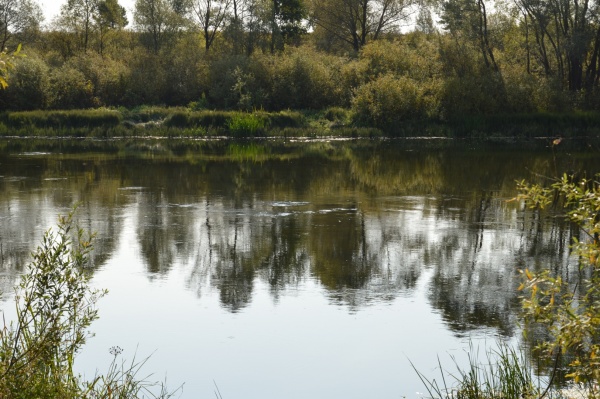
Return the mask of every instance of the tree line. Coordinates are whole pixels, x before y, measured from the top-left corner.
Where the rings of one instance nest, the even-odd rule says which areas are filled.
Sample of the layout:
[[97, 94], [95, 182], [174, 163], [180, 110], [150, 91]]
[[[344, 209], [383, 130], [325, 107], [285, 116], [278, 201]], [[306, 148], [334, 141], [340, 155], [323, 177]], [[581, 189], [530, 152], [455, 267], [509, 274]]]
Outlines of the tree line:
[[471, 0], [136, 0], [132, 21], [117, 0], [67, 0], [54, 20], [43, 23], [42, 12], [35, 0], [0, 0], [0, 43], [9, 51], [22, 44], [26, 56], [15, 59], [9, 87], [0, 93], [0, 109], [59, 109], [124, 106], [128, 108], [153, 104], [218, 109], [264, 110], [350, 108], [357, 122], [383, 127], [408, 119], [444, 120], [457, 115], [551, 112], [597, 109], [600, 102], [600, 23], [598, 2], [587, 0], [517, 0], [509, 1]]

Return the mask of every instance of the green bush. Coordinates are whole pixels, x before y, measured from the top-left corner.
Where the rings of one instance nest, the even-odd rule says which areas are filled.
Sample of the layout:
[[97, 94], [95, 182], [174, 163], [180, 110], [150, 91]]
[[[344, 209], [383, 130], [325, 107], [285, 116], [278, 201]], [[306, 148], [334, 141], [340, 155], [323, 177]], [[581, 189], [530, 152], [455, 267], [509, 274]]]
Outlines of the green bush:
[[221, 111], [203, 111], [196, 113], [192, 113], [189, 118], [190, 120], [190, 124], [194, 126], [213, 127], [225, 127], [230, 116], [231, 112]]
[[175, 127], [182, 128], [191, 126], [189, 115], [189, 112], [184, 111], [180, 111], [174, 113], [169, 116], [165, 122], [165, 125], [169, 127]]
[[127, 66], [130, 72], [124, 83], [126, 87], [126, 92], [124, 96], [124, 105], [132, 107], [143, 105], [149, 105], [164, 104], [164, 101], [167, 89], [167, 81], [163, 64], [166, 60], [162, 59], [157, 55], [145, 52], [140, 49], [128, 52], [128, 62]]
[[30, 55], [27, 57], [18, 58], [15, 63], [15, 67], [10, 76], [10, 84], [6, 90], [0, 92], [0, 98], [2, 102], [2, 107], [14, 110], [21, 110], [44, 109], [48, 105], [50, 93], [49, 80], [49, 68], [43, 60], [34, 55]]
[[306, 121], [304, 116], [302, 113], [295, 111], [282, 111], [275, 113], [268, 113], [269, 126], [273, 128], [297, 128], [302, 127], [306, 125]]
[[165, 51], [162, 59], [169, 60], [164, 69], [165, 87], [164, 97], [161, 101], [170, 106], [177, 106], [186, 105], [195, 100], [201, 98], [202, 94], [206, 89], [207, 83], [208, 63], [205, 59], [206, 53], [204, 49], [200, 48], [198, 38], [196, 34], [186, 34], [182, 39], [178, 40], [172, 48], [168, 47]]
[[308, 47], [292, 48], [286, 53], [277, 56], [273, 70], [273, 86], [272, 90], [270, 108], [275, 110], [286, 109], [320, 109], [331, 106], [342, 106], [348, 104], [344, 97], [340, 79], [341, 58], [320, 53]]
[[420, 81], [424, 81], [440, 75], [442, 66], [439, 57], [438, 44], [427, 39], [424, 35], [417, 33], [411, 33], [395, 41], [381, 40], [373, 41], [362, 48], [359, 57], [360, 62], [364, 63], [362, 81], [364, 82], [375, 79], [383, 75], [391, 73], [398, 76], [405, 75]]
[[123, 63], [107, 57], [103, 57], [96, 53], [89, 52], [70, 59], [68, 65], [82, 73], [87, 81], [91, 82], [92, 88], [92, 93], [95, 104], [106, 106], [114, 106], [124, 104], [127, 91], [130, 72], [128, 67]]
[[408, 77], [397, 78], [391, 74], [387, 74], [360, 87], [356, 90], [352, 105], [352, 109], [354, 113], [355, 122], [361, 125], [373, 126], [391, 132], [403, 122], [422, 118], [427, 115], [421, 91], [417, 83]]
[[35, 397], [56, 398], [60, 397], [71, 398], [78, 397], [79, 383], [73, 372], [73, 362], [76, 354], [85, 343], [89, 333], [89, 326], [97, 317], [96, 302], [105, 292], [89, 288], [90, 272], [86, 269], [91, 237], [84, 237], [83, 230], [77, 230], [75, 242], [71, 238], [71, 217], [60, 220], [57, 233], [48, 230], [43, 239], [42, 244], [33, 255], [33, 259], [27, 268], [16, 291], [17, 313], [16, 321], [7, 326], [0, 338], [0, 395], [4, 398], [31, 398]]
[[264, 108], [268, 105], [271, 82], [272, 69], [271, 56], [257, 54], [250, 57], [244, 56], [224, 56], [210, 62], [208, 100], [211, 105], [219, 109], [235, 109], [247, 111]]
[[299, 127], [304, 125], [304, 118], [302, 114], [298, 112], [288, 111], [283, 111], [276, 113], [261, 112], [259, 111], [252, 113], [240, 113], [236, 111], [211, 111], [206, 110], [197, 112], [179, 111], [173, 113], [165, 120], [165, 125], [169, 127], [188, 128], [202, 127], [207, 128], [211, 127], [218, 128], [230, 128], [230, 125], [234, 120], [236, 125], [240, 123], [245, 123], [254, 120], [261, 120], [265, 129], [268, 126], [274, 128]]
[[[161, 384], [138, 379], [136, 375], [143, 363], [132, 362], [130, 366], [117, 363], [117, 357], [122, 350], [118, 348], [112, 348], [113, 361], [106, 374], [97, 376], [91, 381], [85, 381], [73, 371], [75, 359], [90, 335], [90, 326], [98, 317], [96, 306], [99, 299], [107, 293], [103, 291], [90, 288], [91, 271], [88, 263], [93, 237], [75, 226], [72, 213], [65, 217], [61, 217], [56, 230], [47, 230], [41, 244], [32, 255], [32, 261], [28, 265], [15, 291], [16, 314], [15, 320], [9, 324], [5, 323], [0, 336], [0, 397], [7, 399], [47, 398], [52, 399], [75, 399], [91, 397], [114, 398], [168, 397], [172, 396]], [[153, 388], [159, 388], [159, 393], [153, 393]]]
[[441, 112], [446, 119], [450, 119], [456, 116], [460, 117], [464, 115], [476, 115], [501, 113], [505, 113], [509, 109], [506, 94], [506, 88], [501, 75], [491, 72], [458, 77], [450, 77], [445, 79], [440, 100], [441, 102]]
[[152, 106], [142, 105], [144, 106], [137, 107], [131, 110], [125, 110], [122, 112], [124, 119], [139, 123], [158, 122], [169, 119], [173, 114], [188, 112], [182, 108], [169, 108], [162, 106]]
[[52, 71], [50, 75], [50, 90], [51, 96], [50, 103], [50, 107], [56, 109], [76, 109], [89, 108], [98, 104], [94, 101], [94, 87], [91, 81], [87, 79], [83, 73], [68, 65], [65, 65]]

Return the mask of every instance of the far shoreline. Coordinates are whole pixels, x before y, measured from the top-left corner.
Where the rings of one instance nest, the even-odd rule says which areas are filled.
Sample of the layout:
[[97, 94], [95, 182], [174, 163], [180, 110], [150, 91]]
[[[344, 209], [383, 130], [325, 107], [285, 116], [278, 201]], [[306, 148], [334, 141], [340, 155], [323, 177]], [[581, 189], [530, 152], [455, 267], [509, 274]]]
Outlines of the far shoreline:
[[330, 139], [383, 138], [438, 139], [517, 140], [572, 138], [588, 139], [600, 137], [600, 112], [539, 113], [453, 116], [444, 120], [407, 120], [390, 127], [365, 126], [354, 119], [351, 109], [331, 108], [319, 111], [307, 110], [291, 110], [272, 112], [258, 110], [253, 112], [210, 110], [197, 110], [180, 107], [168, 107], [147, 106], [132, 110], [103, 108], [75, 110], [44, 110], [5, 112], [0, 115], [0, 138], [91, 138], [100, 139], [121, 138], [140, 139], [163, 138], [202, 139], [261, 138], [292, 139]]

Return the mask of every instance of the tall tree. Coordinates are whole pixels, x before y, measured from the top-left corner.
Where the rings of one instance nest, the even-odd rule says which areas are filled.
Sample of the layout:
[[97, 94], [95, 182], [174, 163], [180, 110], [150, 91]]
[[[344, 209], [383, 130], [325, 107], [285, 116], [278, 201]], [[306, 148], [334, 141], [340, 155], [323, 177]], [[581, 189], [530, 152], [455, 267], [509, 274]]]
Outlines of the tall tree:
[[5, 49], [14, 35], [22, 35], [33, 31], [37, 31], [43, 19], [43, 15], [40, 6], [33, 0], [0, 0], [0, 50]]
[[544, 71], [548, 75], [557, 75], [560, 81], [565, 81], [569, 90], [576, 91], [584, 88], [587, 82], [588, 86], [597, 80], [600, 51], [600, 27], [598, 19], [598, 3], [585, 0], [517, 0], [517, 4], [525, 16], [524, 22], [533, 29], [537, 54]]
[[134, 14], [134, 20], [137, 27], [143, 34], [149, 43], [154, 52], [157, 53], [165, 42], [167, 38], [183, 28], [185, 24], [184, 15], [185, 10], [184, 3], [178, 0], [173, 1], [165, 0], [136, 0]]
[[97, 4], [98, 10], [95, 16], [95, 21], [99, 31], [100, 50], [100, 54], [103, 54], [105, 38], [108, 31], [123, 28], [128, 24], [125, 8], [118, 4], [118, 0], [102, 0]]
[[59, 19], [59, 25], [64, 29], [74, 34], [78, 37], [79, 46], [83, 51], [87, 51], [94, 27], [94, 20], [98, 11], [98, 0], [68, 0], [61, 8]]
[[411, 6], [416, 3], [412, 0], [313, 0], [311, 7], [311, 17], [313, 22], [329, 34], [334, 36], [350, 45], [356, 52], [370, 40], [376, 40], [387, 31], [398, 30], [401, 22], [407, 20]]
[[488, 14], [485, 0], [448, 0], [443, 3], [442, 8], [442, 17], [441, 22], [444, 28], [447, 30], [459, 40], [470, 40], [478, 47], [486, 67], [491, 68], [498, 73], [499, 70], [492, 47], [490, 43], [490, 35], [488, 27]]
[[218, 32], [224, 25], [229, 14], [229, 11], [232, 5], [232, 0], [193, 0], [192, 5], [192, 11], [194, 19], [202, 32], [204, 40], [204, 45], [206, 52], [208, 52], [215, 39]]
[[306, 33], [306, 28], [302, 27], [302, 22], [307, 18], [308, 14], [305, 6], [303, 0], [272, 0], [271, 25], [271, 52], [273, 53], [276, 47], [282, 50], [284, 45], [296, 39], [304, 33]]

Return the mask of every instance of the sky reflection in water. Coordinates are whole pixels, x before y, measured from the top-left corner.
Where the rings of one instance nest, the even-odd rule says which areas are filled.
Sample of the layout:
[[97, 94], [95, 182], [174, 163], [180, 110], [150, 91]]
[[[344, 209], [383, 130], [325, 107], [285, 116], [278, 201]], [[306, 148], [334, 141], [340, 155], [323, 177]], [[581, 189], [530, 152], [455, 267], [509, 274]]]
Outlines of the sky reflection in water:
[[559, 159], [547, 151], [450, 148], [405, 151], [401, 145], [341, 143], [273, 147], [265, 160], [246, 160], [225, 144], [195, 152], [167, 156], [121, 150], [108, 153], [60, 153], [31, 151], [25, 156], [6, 150], [0, 157], [0, 239], [2, 243], [3, 291], [8, 293], [30, 250], [59, 213], [66, 213], [73, 202], [82, 201], [78, 214], [83, 226], [97, 232], [94, 284], [111, 292], [100, 303], [100, 319], [92, 326], [96, 335], [80, 355], [78, 368], [89, 376], [110, 362], [108, 348], [117, 345], [125, 349], [124, 358], [152, 356], [144, 369], [175, 387], [185, 381], [183, 398], [212, 397], [216, 381], [224, 398], [283, 397], [412, 398], [424, 390], [408, 360], [428, 376], [437, 377], [437, 355], [452, 368], [451, 353], [462, 362], [470, 338], [483, 348], [498, 338], [517, 340], [517, 270], [524, 265], [554, 265], [568, 274], [568, 227], [555, 224], [540, 226], [516, 203], [505, 202], [516, 194], [514, 180], [549, 174], [551, 169], [572, 167], [588, 170], [598, 167], [589, 157], [564, 153]]

